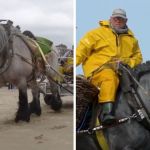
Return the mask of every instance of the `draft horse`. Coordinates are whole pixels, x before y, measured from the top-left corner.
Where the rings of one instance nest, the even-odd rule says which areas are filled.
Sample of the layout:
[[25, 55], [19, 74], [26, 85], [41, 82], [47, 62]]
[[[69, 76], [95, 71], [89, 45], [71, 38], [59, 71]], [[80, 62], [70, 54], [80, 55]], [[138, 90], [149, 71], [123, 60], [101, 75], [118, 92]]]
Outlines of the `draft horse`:
[[[5, 24], [0, 23], [0, 87], [5, 86], [7, 82], [8, 83], [11, 83], [17, 87], [19, 91], [19, 96], [18, 109], [16, 114], [15, 121], [17, 122], [20, 120], [29, 122], [31, 113], [34, 113], [39, 116], [41, 115], [41, 110], [39, 96], [40, 98], [40, 90], [37, 83], [36, 78], [36, 71], [37, 71], [35, 63], [35, 59], [36, 59], [31, 50], [24, 40], [22, 39], [23, 35], [18, 28], [16, 28], [13, 26], [11, 21], [9, 21]], [[61, 108], [62, 104], [58, 91], [56, 83], [51, 80], [52, 78], [51, 74], [48, 74], [51, 83], [53, 98], [52, 108], [57, 111]], [[33, 98], [32, 102], [28, 104], [27, 90], [28, 86], [30, 87], [32, 92]]]
[[[104, 128], [103, 133], [109, 147], [109, 150], [149, 150], [150, 148], [150, 125], [148, 124], [144, 125], [143, 122], [135, 117], [135, 118], [130, 119], [125, 123], [120, 124], [109, 128]], [[140, 108], [144, 110], [143, 114], [148, 117], [147, 120], [150, 116], [150, 66], [150, 62], [146, 62], [138, 66], [135, 70], [136, 75], [139, 82], [137, 89], [138, 93], [141, 98], [141, 102], [142, 104]], [[121, 118], [119, 119], [126, 118], [133, 115], [133, 110], [129, 103], [125, 94], [121, 89], [118, 93], [115, 111], [115, 114], [116, 118]], [[79, 133], [81, 134], [77, 134], [76, 138], [77, 150], [87, 149], [88, 150], [99, 150], [103, 148], [96, 142], [94, 134], [83, 133], [85, 134]], [[77, 105], [79, 100], [77, 96]], [[78, 108], [80, 107], [77, 107], [77, 112], [79, 111]], [[146, 109], [147, 113], [144, 113]], [[78, 84], [77, 87], [78, 89]]]

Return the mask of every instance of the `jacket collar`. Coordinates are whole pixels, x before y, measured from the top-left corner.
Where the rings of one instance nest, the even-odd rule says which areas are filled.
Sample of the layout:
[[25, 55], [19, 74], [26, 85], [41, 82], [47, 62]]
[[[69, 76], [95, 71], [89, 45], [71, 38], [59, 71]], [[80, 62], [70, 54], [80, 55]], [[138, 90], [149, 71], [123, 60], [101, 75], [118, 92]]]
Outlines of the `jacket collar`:
[[[110, 24], [108, 20], [102, 20], [104, 21], [99, 21], [99, 24], [100, 26], [110, 28]], [[133, 36], [134, 36], [133, 32], [129, 29], [128, 30], [128, 35]]]

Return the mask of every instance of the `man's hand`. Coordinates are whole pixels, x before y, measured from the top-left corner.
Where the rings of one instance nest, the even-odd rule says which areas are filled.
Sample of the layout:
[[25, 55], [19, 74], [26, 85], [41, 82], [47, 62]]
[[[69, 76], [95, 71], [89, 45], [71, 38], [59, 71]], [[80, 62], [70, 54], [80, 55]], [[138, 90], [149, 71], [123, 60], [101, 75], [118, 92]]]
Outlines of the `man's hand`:
[[125, 67], [126, 69], [131, 70], [132, 68], [127, 64], [121, 61], [119, 63], [119, 69], [121, 67]]

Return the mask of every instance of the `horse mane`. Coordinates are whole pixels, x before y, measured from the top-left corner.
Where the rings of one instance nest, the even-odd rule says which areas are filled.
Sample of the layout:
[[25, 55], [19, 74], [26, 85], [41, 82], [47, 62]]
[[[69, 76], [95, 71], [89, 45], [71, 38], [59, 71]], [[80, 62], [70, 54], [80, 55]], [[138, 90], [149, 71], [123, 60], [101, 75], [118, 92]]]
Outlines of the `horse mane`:
[[1, 24], [0, 27], [0, 52], [3, 51], [4, 46], [6, 41], [7, 41], [7, 35], [5, 29]]
[[143, 76], [145, 74], [150, 72], [150, 61], [146, 61], [146, 62], [141, 64], [136, 67], [134, 71], [136, 75], [137, 79], [140, 79], [142, 75]]
[[25, 35], [35, 40], [37, 40], [33, 33], [30, 31], [26, 30], [22, 33]]

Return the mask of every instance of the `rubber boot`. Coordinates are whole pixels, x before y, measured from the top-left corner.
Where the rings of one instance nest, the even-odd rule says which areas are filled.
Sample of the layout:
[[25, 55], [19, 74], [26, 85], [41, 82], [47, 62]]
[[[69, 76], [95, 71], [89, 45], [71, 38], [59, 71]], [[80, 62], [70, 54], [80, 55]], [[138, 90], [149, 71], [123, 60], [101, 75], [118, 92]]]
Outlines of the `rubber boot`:
[[110, 125], [116, 122], [116, 119], [112, 112], [113, 107], [113, 103], [106, 103], [102, 104], [102, 112], [100, 116], [101, 121], [102, 125]]

